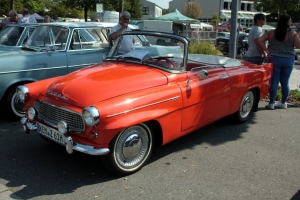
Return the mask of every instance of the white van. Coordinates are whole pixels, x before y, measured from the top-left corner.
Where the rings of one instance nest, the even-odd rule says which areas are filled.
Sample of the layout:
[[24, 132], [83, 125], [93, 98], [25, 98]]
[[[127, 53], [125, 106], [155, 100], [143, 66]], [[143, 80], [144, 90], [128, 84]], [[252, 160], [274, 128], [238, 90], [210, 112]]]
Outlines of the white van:
[[142, 20], [136, 24], [141, 30], [153, 31], [166, 32], [171, 33], [173, 32], [172, 27], [173, 29], [173, 22], [171, 21], [153, 20]]
[[97, 12], [94, 14], [93, 21], [94, 21], [98, 18], [102, 22], [111, 22], [118, 23], [119, 21], [119, 12], [111, 11], [105, 11], [102, 13]]

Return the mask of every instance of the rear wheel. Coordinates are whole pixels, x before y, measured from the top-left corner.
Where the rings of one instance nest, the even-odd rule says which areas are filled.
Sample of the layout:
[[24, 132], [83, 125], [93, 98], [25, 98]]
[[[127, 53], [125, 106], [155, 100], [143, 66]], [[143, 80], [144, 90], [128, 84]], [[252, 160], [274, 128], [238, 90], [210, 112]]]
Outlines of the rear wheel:
[[106, 156], [102, 157], [103, 164], [109, 171], [117, 175], [125, 175], [133, 173], [139, 170], [146, 164], [150, 157], [152, 152], [153, 146], [153, 139], [151, 129], [145, 124], [140, 124], [125, 129], [119, 134], [114, 138], [110, 145], [110, 153]]
[[254, 90], [250, 90], [243, 96], [242, 100], [240, 104], [239, 110], [234, 114], [237, 122], [240, 123], [242, 123], [248, 120], [250, 116], [253, 111], [254, 106], [256, 101], [256, 94]]

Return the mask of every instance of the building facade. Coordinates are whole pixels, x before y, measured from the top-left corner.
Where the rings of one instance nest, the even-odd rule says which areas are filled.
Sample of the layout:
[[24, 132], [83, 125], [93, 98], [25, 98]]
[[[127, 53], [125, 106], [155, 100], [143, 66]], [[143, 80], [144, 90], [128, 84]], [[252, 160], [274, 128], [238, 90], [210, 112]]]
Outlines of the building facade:
[[[210, 23], [211, 21], [211, 15], [213, 14], [217, 14], [219, 15], [222, 22], [226, 22], [230, 21], [231, 17], [232, 0], [197, 0], [196, 3], [200, 4], [202, 9], [202, 12], [199, 18], [199, 20], [203, 22]], [[245, 26], [250, 27], [254, 24], [253, 19], [255, 14], [259, 12], [264, 12], [255, 10], [254, 6], [255, 0], [241, 0], [243, 1], [238, 1], [238, 13], [237, 17], [238, 19], [238, 23]], [[169, 11], [171, 11], [175, 8], [177, 8], [183, 15], [184, 13], [184, 9], [186, 4], [191, 3], [194, 1], [192, 0], [173, 0], [169, 2]]]
[[150, 2], [146, 0], [140, 0], [142, 13], [143, 16], [142, 17], [143, 20], [146, 20], [150, 18], [155, 17], [162, 16], [162, 8], [158, 6], [154, 3]]

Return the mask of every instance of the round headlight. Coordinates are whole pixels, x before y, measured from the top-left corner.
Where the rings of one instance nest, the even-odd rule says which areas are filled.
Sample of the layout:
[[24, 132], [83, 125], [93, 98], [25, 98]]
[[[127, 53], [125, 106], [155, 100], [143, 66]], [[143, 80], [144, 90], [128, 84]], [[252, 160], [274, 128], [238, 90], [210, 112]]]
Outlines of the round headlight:
[[24, 85], [20, 85], [22, 86], [18, 86], [16, 89], [16, 92], [18, 97], [20, 101], [24, 103], [26, 101], [27, 101], [29, 95], [29, 91], [27, 87]]
[[62, 134], [66, 134], [68, 130], [67, 129], [68, 126], [66, 122], [62, 120], [63, 121], [59, 121], [57, 125], [58, 131]]
[[34, 120], [36, 117], [36, 113], [35, 109], [31, 107], [31, 109], [30, 107], [27, 111], [28, 118], [31, 120]]
[[98, 122], [99, 124], [100, 119], [100, 115], [98, 111], [95, 107], [91, 106], [87, 107], [82, 111], [82, 116], [86, 124], [86, 125], [91, 126], [93, 126], [97, 124]]

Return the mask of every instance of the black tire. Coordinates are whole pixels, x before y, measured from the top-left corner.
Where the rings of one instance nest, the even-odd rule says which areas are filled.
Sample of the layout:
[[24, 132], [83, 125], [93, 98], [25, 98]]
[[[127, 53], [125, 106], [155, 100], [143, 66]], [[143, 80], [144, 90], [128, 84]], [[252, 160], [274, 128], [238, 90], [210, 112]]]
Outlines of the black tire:
[[127, 175], [136, 172], [142, 168], [146, 164], [150, 157], [153, 149], [153, 135], [150, 128], [145, 124], [139, 124], [125, 129], [114, 138], [110, 144], [110, 153], [107, 155], [102, 157], [102, 161], [107, 170], [116, 175], [121, 176]]
[[24, 103], [20, 102], [19, 98], [17, 96], [16, 91], [16, 87], [14, 87], [10, 89], [4, 99], [4, 108], [6, 111], [8, 116], [13, 119], [19, 119], [24, 116], [25, 116], [25, 112], [23, 111]]
[[256, 101], [256, 94], [254, 90], [250, 90], [246, 92], [246, 93], [243, 97], [238, 110], [234, 115], [237, 123], [242, 123], [247, 121], [251, 115], [253, 111]]

